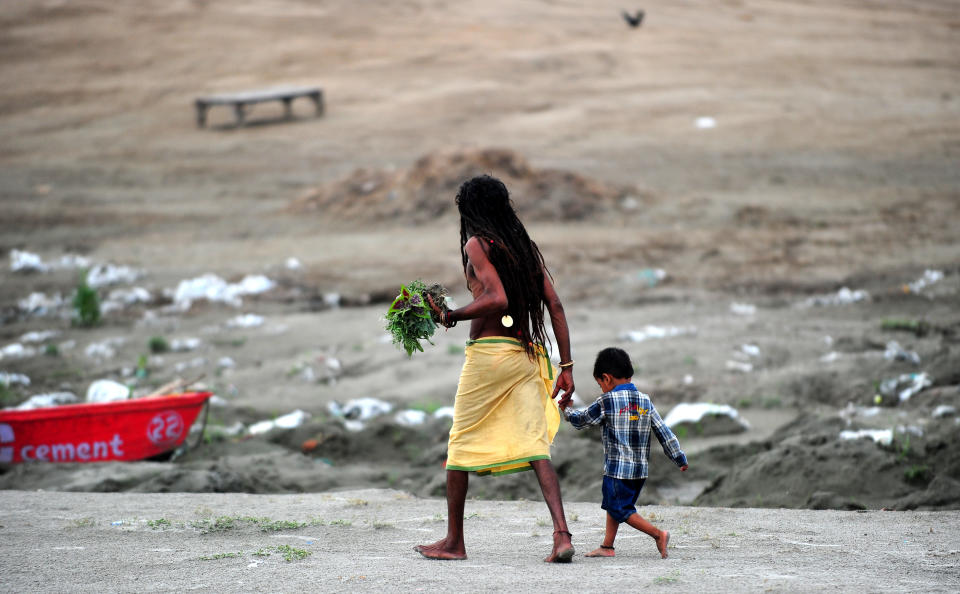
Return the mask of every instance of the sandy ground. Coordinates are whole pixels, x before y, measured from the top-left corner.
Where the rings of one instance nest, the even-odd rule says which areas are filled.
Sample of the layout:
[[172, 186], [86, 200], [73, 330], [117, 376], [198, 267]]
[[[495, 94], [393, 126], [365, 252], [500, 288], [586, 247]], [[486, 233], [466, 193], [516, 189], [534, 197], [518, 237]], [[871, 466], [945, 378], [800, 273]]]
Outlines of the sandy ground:
[[[569, 589], [591, 592], [635, 590], [724, 592], [739, 591], [903, 591], [952, 592], [960, 588], [960, 512], [916, 512], [908, 513], [653, 507], [641, 508], [640, 513], [671, 533], [669, 558], [661, 561], [651, 539], [639, 533], [624, 529], [616, 542], [616, 558], [591, 560], [581, 555], [597, 546], [603, 532], [598, 507], [582, 503], [567, 506], [578, 554], [571, 565], [555, 566], [541, 562], [551, 546], [549, 518], [542, 502], [469, 501], [467, 505], [466, 535], [469, 559], [462, 562], [427, 561], [412, 551], [413, 545], [443, 536], [445, 503], [390, 490], [363, 490], [309, 495], [181, 494], [152, 495], [0, 492], [3, 560], [0, 573], [5, 589], [21, 591], [94, 591], [433, 591], [451, 586], [467, 591], [535, 591]], [[285, 561], [279, 545], [310, 553], [301, 559]]]
[[[960, 209], [960, 79], [956, 38], [960, 17], [957, 3], [728, 1], [647, 3], [644, 27], [630, 31], [619, 18], [620, 4], [534, 1], [472, 4], [417, 0], [389, 4], [349, 1], [141, 2], [129, 5], [85, 0], [19, 2], [0, 19], [0, 251], [27, 250], [53, 262], [66, 253], [140, 269], [141, 279], [100, 290], [143, 286], [151, 300], [107, 314], [96, 329], [74, 328], [69, 320], [76, 270], [22, 274], [0, 269], [0, 347], [18, 343], [26, 332], [54, 329], [57, 355], [0, 359], [0, 371], [27, 374], [32, 384], [4, 388], [3, 405], [15, 405], [33, 394], [66, 390], [82, 396], [94, 379], [118, 379], [141, 393], [178, 377], [206, 374], [201, 384], [227, 402], [211, 412], [212, 430], [268, 419], [300, 408], [313, 416], [303, 428], [252, 439], [220, 438], [174, 463], [3, 468], [0, 489], [297, 491], [392, 486], [432, 496], [442, 487], [443, 425], [418, 435], [390, 426], [348, 436], [326, 405], [365, 395], [431, 411], [452, 402], [466, 334], [463, 327], [437, 336], [436, 346], [410, 360], [383, 339], [381, 315], [397, 285], [417, 277], [445, 283], [464, 302], [452, 186], [421, 184], [435, 195], [428, 215], [383, 218], [384, 202], [333, 217], [369, 194], [364, 181], [413, 170], [418, 158], [492, 146], [512, 151], [534, 168], [624, 189], [625, 195], [581, 217], [539, 216], [527, 221], [549, 264], [570, 319], [580, 401], [597, 396], [590, 373], [594, 352], [613, 343], [628, 349], [637, 362], [637, 383], [650, 392], [662, 414], [681, 401], [733, 404], [751, 424], [745, 433], [708, 436], [692, 428], [681, 440], [693, 457], [685, 485], [661, 462], [648, 494], [652, 502], [716, 505], [910, 509], [960, 507], [960, 450], [955, 416], [933, 416], [938, 406], [960, 408], [960, 244], [956, 241]], [[256, 107], [246, 128], [234, 128], [229, 110], [213, 109], [207, 129], [196, 129], [192, 101], [201, 95], [277, 84], [322, 85], [329, 111], [316, 119], [298, 102], [295, 121], [283, 122], [279, 106]], [[248, 274], [266, 274], [279, 286], [238, 306], [196, 303], [186, 312], [170, 312], [164, 291], [206, 272], [235, 281]], [[599, 442], [564, 431], [555, 455], [569, 500], [596, 499]], [[902, 405], [871, 408], [882, 380], [926, 371], [932, 385]], [[68, 304], [43, 317], [25, 311], [17, 303], [34, 292], [65, 296]], [[298, 203], [353, 181], [358, 186], [341, 196], [340, 210], [298, 210]], [[891, 429], [896, 437], [889, 446], [838, 440], [843, 429]], [[633, 343], [623, 336], [648, 325], [689, 330], [679, 337]], [[149, 339], [200, 338], [193, 352], [150, 354]], [[810, 297], [835, 296], [843, 286], [871, 296], [849, 305], [807, 307]], [[530, 498], [529, 486], [478, 482], [475, 495]], [[930, 332], [885, 332], [884, 320], [924, 321]], [[265, 316], [261, 327], [231, 330], [226, 324], [242, 312]], [[919, 364], [884, 358], [890, 340], [917, 354]], [[120, 339], [113, 357], [89, 357], [90, 344]], [[944, 277], [923, 290], [903, 290], [930, 268]], [[147, 355], [148, 378], [132, 376], [140, 355]], [[517, 193], [517, 206], [535, 210], [534, 196]], [[322, 445], [307, 456], [299, 451], [307, 438]], [[336, 293], [344, 306], [332, 310], [324, 299]], [[754, 314], [738, 315], [733, 304], [755, 306]], [[715, 128], [697, 128], [700, 117], [714, 117]], [[665, 279], [649, 282], [653, 269], [665, 270]], [[294, 271], [283, 265], [292, 256], [303, 264]]]

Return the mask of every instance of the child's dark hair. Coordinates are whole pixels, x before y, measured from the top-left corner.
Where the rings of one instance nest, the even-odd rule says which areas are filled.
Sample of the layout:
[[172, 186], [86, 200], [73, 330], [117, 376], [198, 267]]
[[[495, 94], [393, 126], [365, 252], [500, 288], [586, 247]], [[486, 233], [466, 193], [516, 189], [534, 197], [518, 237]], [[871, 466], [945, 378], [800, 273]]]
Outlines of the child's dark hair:
[[593, 376], [598, 379], [604, 374], [610, 374], [613, 378], [624, 379], [631, 378], [634, 374], [634, 369], [629, 356], [624, 350], [614, 347], [609, 347], [600, 351], [597, 356], [594, 367]]

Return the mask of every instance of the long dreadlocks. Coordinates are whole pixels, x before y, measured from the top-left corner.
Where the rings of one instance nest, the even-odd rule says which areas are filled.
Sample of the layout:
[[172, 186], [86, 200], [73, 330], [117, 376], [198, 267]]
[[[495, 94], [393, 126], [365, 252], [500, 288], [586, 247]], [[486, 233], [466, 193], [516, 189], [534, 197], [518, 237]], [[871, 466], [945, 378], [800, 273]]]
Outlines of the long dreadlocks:
[[540, 249], [530, 238], [524, 226], [515, 213], [507, 188], [500, 180], [488, 175], [471, 178], [462, 184], [456, 197], [461, 223], [460, 230], [462, 262], [465, 269], [468, 261], [465, 245], [471, 236], [478, 236], [489, 248], [488, 255], [502, 282], [508, 301], [508, 312], [515, 322], [511, 329], [522, 342], [527, 353], [532, 357], [536, 354], [535, 344], [548, 345], [544, 325], [544, 273], [546, 269]]

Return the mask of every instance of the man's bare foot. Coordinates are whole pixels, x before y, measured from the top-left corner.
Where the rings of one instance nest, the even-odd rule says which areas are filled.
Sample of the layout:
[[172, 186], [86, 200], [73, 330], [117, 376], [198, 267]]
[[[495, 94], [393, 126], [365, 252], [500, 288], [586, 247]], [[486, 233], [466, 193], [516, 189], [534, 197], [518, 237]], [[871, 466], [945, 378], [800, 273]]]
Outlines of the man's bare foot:
[[467, 558], [465, 551], [462, 546], [458, 547], [448, 547], [446, 538], [434, 543], [426, 545], [418, 545], [413, 548], [426, 558], [436, 560], [463, 560]]
[[657, 548], [661, 555], [661, 558], [666, 559], [668, 555], [667, 549], [670, 535], [668, 531], [664, 530], [660, 530], [660, 536], [656, 540]]
[[569, 563], [573, 558], [575, 551], [571, 541], [571, 534], [567, 531], [554, 531], [554, 546], [551, 555], [543, 561], [550, 563]]
[[615, 557], [615, 550], [613, 546], [609, 547], [602, 545], [593, 551], [585, 554], [585, 557]]

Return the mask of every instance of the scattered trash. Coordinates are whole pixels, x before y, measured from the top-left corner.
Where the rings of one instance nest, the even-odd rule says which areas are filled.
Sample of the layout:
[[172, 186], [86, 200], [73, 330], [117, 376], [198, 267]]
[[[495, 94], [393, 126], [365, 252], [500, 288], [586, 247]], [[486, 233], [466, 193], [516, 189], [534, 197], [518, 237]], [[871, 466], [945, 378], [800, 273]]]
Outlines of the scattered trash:
[[289, 270], [299, 270], [303, 267], [301, 263], [296, 257], [289, 257], [285, 262], [285, 268]]
[[275, 287], [275, 283], [263, 275], [249, 275], [243, 278], [240, 283], [231, 284], [216, 275], [209, 273], [196, 278], [181, 281], [173, 292], [172, 298], [177, 309], [184, 311], [188, 310], [194, 300], [203, 299], [213, 302], [221, 302], [237, 307], [242, 305], [242, 296], [262, 293], [270, 290]]
[[834, 344], [834, 340], [832, 336], [828, 335], [827, 335], [823, 338], [824, 342], [827, 346], [831, 346]]
[[135, 287], [127, 289], [116, 289], [110, 292], [106, 300], [101, 303], [101, 312], [106, 313], [111, 311], [120, 310], [125, 307], [141, 303], [149, 303], [153, 300], [150, 293], [147, 289], [140, 287]]
[[253, 424], [248, 428], [248, 432], [252, 435], [267, 433], [273, 429], [278, 428], [288, 429], [298, 427], [310, 417], [310, 414], [298, 409], [297, 410], [269, 421], [263, 421]]
[[906, 434], [910, 434], [919, 437], [923, 437], [923, 431], [921, 427], [914, 425], [899, 425], [895, 428], [897, 433]]
[[800, 303], [800, 306], [815, 306], [847, 305], [862, 301], [869, 300], [870, 296], [865, 290], [852, 290], [846, 287], [842, 287], [836, 294], [831, 294], [811, 297]]
[[943, 271], [927, 269], [924, 273], [923, 276], [916, 280], [903, 286], [904, 292], [908, 292], [919, 293], [925, 288], [940, 281], [945, 277]]
[[121, 520], [117, 520], [119, 521], [115, 521], [111, 522], [111, 525], [114, 526], [119, 526], [123, 524], [123, 521]]
[[[390, 413], [393, 409], [393, 405], [385, 401], [370, 397], [366, 397], [348, 401], [341, 409], [336, 402], [331, 402], [328, 409], [336, 415], [348, 419], [366, 421], [381, 415]], [[334, 411], [334, 407], [339, 408], [339, 414]]]
[[665, 270], [658, 268], [644, 268], [636, 273], [636, 278], [648, 287], [654, 287], [666, 278], [667, 274]]
[[231, 357], [225, 356], [218, 359], [217, 366], [222, 369], [228, 369], [236, 367], [236, 363]]
[[224, 407], [229, 406], [229, 402], [226, 400], [214, 394], [208, 401], [211, 406], [220, 407]]
[[169, 344], [170, 350], [174, 352], [188, 352], [197, 349], [201, 344], [201, 339], [189, 337], [188, 338], [176, 339], [172, 339]]
[[721, 430], [708, 431], [708, 433], [729, 433], [746, 431], [750, 426], [739, 414], [737, 410], [728, 405], [708, 403], [680, 403], [673, 407], [663, 420], [666, 424], [672, 428], [687, 424], [695, 426], [712, 417], [714, 421], [721, 417], [732, 422]]
[[188, 361], [184, 361], [177, 363], [174, 367], [175, 373], [180, 373], [188, 369], [199, 367], [206, 365], [207, 361], [204, 357], [198, 357]]
[[36, 254], [15, 249], [10, 252], [10, 267], [12, 272], [46, 272], [50, 268], [44, 264], [40, 256]]
[[7, 387], [14, 384], [19, 384], [25, 386], [29, 386], [31, 382], [29, 377], [23, 374], [0, 371], [0, 385]]
[[948, 405], [938, 405], [934, 410], [931, 415], [935, 418], [942, 418], [950, 416], [957, 416], [957, 410], [954, 406]]
[[736, 315], [747, 316], [751, 316], [755, 314], [757, 309], [755, 305], [751, 304], [734, 302], [730, 304], [730, 312]]
[[439, 407], [433, 414], [433, 417], [436, 419], [447, 417], [452, 419], [454, 415], [454, 407], [451, 406]]
[[742, 344], [740, 350], [745, 354], [751, 357], [756, 357], [760, 356], [760, 350], [759, 346], [752, 344]]
[[39, 292], [34, 292], [27, 297], [18, 301], [18, 308], [24, 313], [36, 316], [44, 316], [52, 313], [63, 306], [65, 302], [59, 294], [53, 294], [49, 296]]
[[753, 364], [746, 362], [727, 360], [725, 363], [725, 367], [729, 370], [736, 371], [744, 373], [749, 373], [753, 371]]
[[882, 381], [879, 387], [880, 394], [891, 397], [896, 395], [900, 402], [904, 402], [914, 395], [926, 388], [932, 385], [932, 378], [925, 372], [921, 373], [917, 373], [903, 374], [896, 378], [893, 378]]
[[86, 395], [86, 402], [96, 403], [111, 402], [126, 400], [130, 398], [131, 392], [129, 387], [116, 381], [105, 379], [101, 379], [93, 382], [88, 388]]
[[840, 352], [832, 351], [820, 357], [820, 361], [824, 363], [832, 363], [836, 361], [840, 358]]
[[881, 408], [877, 406], [868, 407], [864, 407], [856, 405], [852, 402], [848, 402], [846, 407], [839, 412], [838, 415], [845, 420], [847, 426], [851, 425], [855, 417], [868, 418], [877, 416], [881, 412]]
[[252, 328], [261, 326], [264, 322], [264, 317], [255, 314], [249, 313], [234, 317], [225, 324], [229, 328]]
[[31, 410], [35, 409], [74, 403], [78, 402], [78, 398], [73, 393], [67, 392], [56, 392], [54, 393], [47, 393], [35, 395], [17, 406], [13, 409], [20, 410]]
[[627, 340], [631, 342], [643, 342], [650, 339], [656, 339], [674, 337], [686, 335], [693, 335], [697, 332], [696, 328], [690, 327], [664, 327], [648, 325], [641, 330], [635, 331], [628, 331], [621, 333], [620, 340]]
[[914, 364], [915, 365], [920, 365], [920, 356], [914, 351], [907, 351], [896, 341], [889, 341], [886, 345], [886, 349], [884, 353], [885, 359], [889, 360], [906, 361]]
[[630, 211], [637, 209], [640, 205], [640, 203], [636, 197], [632, 196], [626, 196], [621, 202], [621, 208], [625, 210]]
[[684, 385], [690, 385], [694, 383], [694, 379], [692, 375], [688, 374], [687, 374], [683, 377], [682, 381]]
[[134, 282], [142, 276], [144, 272], [125, 266], [116, 266], [112, 264], [103, 264], [94, 266], [87, 271], [87, 283], [94, 288], [98, 288], [116, 284], [129, 284]]
[[85, 354], [88, 358], [102, 360], [108, 360], [116, 357], [116, 347], [125, 343], [125, 338], [121, 337], [113, 337], [97, 343], [92, 343], [86, 347]]
[[12, 343], [0, 349], [0, 360], [7, 359], [19, 359], [31, 357], [36, 355], [37, 351], [35, 348], [26, 346], [20, 343]]
[[408, 427], [421, 425], [426, 421], [428, 416], [426, 412], [421, 410], [408, 409], [399, 412], [395, 415], [394, 419], [397, 424]]
[[892, 444], [893, 440], [893, 429], [880, 430], [868, 429], [861, 429], [859, 430], [845, 430], [840, 432], [839, 437], [842, 440], [853, 440], [865, 438], [871, 439], [875, 442], [880, 445], [888, 446]]
[[22, 335], [20, 341], [28, 343], [35, 343], [44, 342], [60, 334], [60, 332], [55, 330], [49, 330], [47, 331], [34, 331], [28, 332]]
[[332, 308], [335, 308], [339, 307], [341, 300], [341, 296], [339, 293], [332, 292], [324, 294], [323, 299], [325, 305]]
[[708, 116], [702, 116], [695, 119], [695, 124], [696, 128], [701, 129], [712, 129], [716, 127], [716, 122], [715, 118]]

